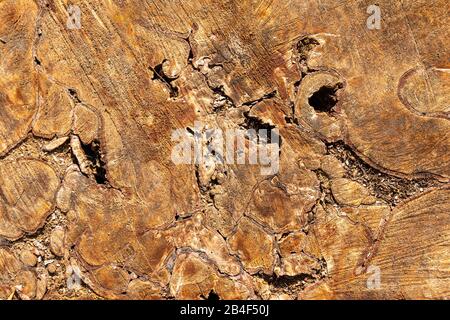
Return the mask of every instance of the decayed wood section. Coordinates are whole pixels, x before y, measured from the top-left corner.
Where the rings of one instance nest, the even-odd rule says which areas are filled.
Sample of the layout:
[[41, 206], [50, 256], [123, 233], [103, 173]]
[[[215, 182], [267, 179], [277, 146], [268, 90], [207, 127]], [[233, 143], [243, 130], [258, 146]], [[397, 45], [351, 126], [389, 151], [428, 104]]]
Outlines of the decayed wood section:
[[[365, 26], [371, 1], [287, 0], [218, 1], [214, 0], [103, 0], [1, 0], [0, 13], [0, 297], [4, 299], [66, 299], [70, 298], [177, 299], [307, 299], [402, 298], [437, 299], [450, 298], [450, 163], [448, 2], [444, 1], [376, 1], [382, 12], [382, 29], [370, 30]], [[258, 166], [231, 164], [208, 166], [204, 164], [176, 165], [170, 158], [176, 142], [171, 137], [174, 130], [192, 131], [196, 121], [221, 130], [277, 128], [281, 139], [279, 172], [265, 177]], [[79, 6], [82, 28], [68, 28], [72, 5]]]

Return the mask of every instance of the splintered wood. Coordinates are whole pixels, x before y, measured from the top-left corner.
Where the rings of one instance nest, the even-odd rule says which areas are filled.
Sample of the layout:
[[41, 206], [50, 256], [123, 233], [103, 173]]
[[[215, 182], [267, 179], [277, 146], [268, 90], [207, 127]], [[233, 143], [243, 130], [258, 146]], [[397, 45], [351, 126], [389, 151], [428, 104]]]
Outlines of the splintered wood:
[[[310, 0], [228, 0], [107, 0], [0, 0], [0, 298], [5, 299], [377, 299], [450, 299], [450, 106], [448, 3], [444, 0], [360, 1]], [[173, 150], [180, 150], [180, 138], [188, 142], [187, 149], [211, 150], [216, 142], [214, 133], [245, 132], [241, 140], [244, 153], [271, 147], [270, 161], [231, 161], [219, 152], [199, 153], [177, 160]]]

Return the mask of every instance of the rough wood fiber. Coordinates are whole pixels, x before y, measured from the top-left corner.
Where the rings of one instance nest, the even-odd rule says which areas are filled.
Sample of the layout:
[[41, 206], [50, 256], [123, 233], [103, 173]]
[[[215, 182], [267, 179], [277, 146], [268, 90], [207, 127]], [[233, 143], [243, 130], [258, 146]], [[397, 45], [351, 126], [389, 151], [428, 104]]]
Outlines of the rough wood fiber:
[[[216, 0], [103, 0], [0, 0], [0, 299], [42, 299], [103, 298], [114, 299], [204, 299], [214, 295], [224, 299], [257, 299], [450, 298], [450, 222], [449, 23], [447, 1], [376, 1], [382, 12], [382, 28], [370, 31], [366, 26], [368, 1], [303, 0], [299, 1], [279, 0], [220, 1]], [[216, 129], [279, 129], [280, 142], [279, 171], [272, 175], [261, 175], [260, 166], [235, 164], [175, 164], [170, 156], [176, 144], [171, 133], [181, 129], [190, 135], [197, 121]], [[74, 4], [81, 14], [81, 28], [67, 28]], [[251, 149], [253, 141], [246, 141], [245, 147]]]

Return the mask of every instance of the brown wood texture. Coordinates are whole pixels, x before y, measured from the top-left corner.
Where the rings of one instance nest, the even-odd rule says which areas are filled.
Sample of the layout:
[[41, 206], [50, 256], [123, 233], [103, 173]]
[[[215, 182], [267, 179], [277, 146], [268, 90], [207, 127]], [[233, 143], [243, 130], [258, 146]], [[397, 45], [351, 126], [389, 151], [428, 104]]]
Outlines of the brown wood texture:
[[[0, 299], [206, 299], [214, 296], [223, 299], [440, 299], [450, 298], [450, 111], [449, 8], [446, 0], [376, 1], [382, 12], [381, 29], [367, 29], [369, 0], [235, 0], [0, 0]], [[216, 129], [278, 129], [280, 139], [279, 172], [262, 176], [259, 165], [231, 164], [175, 164], [170, 156], [177, 143], [171, 138], [176, 129], [191, 133], [197, 121]], [[80, 10], [80, 28], [68, 27], [76, 7]]]

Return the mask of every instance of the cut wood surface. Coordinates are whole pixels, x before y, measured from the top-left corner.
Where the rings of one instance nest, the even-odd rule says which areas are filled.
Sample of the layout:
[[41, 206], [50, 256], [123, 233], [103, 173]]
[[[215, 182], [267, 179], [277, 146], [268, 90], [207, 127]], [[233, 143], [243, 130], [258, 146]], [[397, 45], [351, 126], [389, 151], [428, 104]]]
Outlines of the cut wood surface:
[[[447, 1], [380, 0], [376, 4], [381, 10], [381, 28], [368, 29], [371, 1], [291, 0], [143, 0], [0, 0], [0, 299], [332, 299], [450, 299], [450, 141], [449, 14]], [[210, 149], [212, 137], [197, 139], [211, 130], [240, 130], [257, 134], [245, 136], [244, 152], [266, 145], [277, 147], [277, 170], [266, 175], [262, 164], [195, 160], [180, 165], [172, 156], [178, 145], [173, 133], [181, 133], [191, 142]]]

